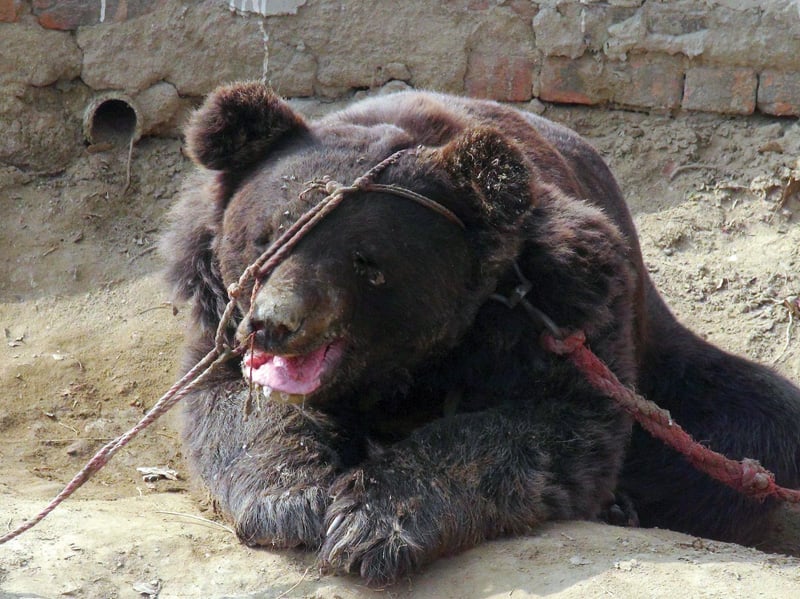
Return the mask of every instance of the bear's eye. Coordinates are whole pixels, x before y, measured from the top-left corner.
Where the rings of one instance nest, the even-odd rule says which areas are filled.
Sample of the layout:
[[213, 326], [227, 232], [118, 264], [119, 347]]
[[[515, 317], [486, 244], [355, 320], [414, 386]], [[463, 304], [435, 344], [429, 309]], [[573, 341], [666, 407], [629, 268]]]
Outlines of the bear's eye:
[[383, 273], [374, 261], [369, 258], [361, 251], [355, 251], [353, 254], [353, 263], [356, 274], [366, 278], [370, 285], [377, 287], [383, 285], [386, 281]]
[[256, 250], [260, 253], [262, 253], [269, 247], [272, 242], [272, 236], [270, 231], [263, 233], [256, 238], [253, 243]]

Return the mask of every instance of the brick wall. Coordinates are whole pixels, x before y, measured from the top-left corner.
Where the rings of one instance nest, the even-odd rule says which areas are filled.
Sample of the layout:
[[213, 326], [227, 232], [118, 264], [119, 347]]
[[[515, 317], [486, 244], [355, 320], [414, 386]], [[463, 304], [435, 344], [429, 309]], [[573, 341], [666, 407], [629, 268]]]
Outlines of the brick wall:
[[45, 161], [56, 153], [49, 141], [36, 150], [37, 136], [30, 132], [64, 122], [66, 141], [79, 129], [82, 110], [96, 93], [116, 91], [140, 103], [144, 133], [175, 133], [187, 106], [221, 82], [250, 78], [266, 79], [284, 96], [344, 97], [359, 90], [411, 86], [518, 102], [541, 101], [613, 106], [654, 111], [692, 110], [736, 114], [800, 115], [800, 0], [403, 0], [87, 0], [0, 0], [0, 130], [7, 132], [0, 144], [0, 162], [36, 155]]
[[[34, 40], [35, 29], [66, 32], [81, 46], [82, 38], [89, 44], [81, 70], [89, 86], [140, 91], [144, 84], [166, 79], [161, 54], [154, 62], [147, 52], [157, 45], [181, 45], [173, 39], [181, 17], [204, 7], [203, 40], [188, 39], [198, 52], [177, 54], [173, 60], [188, 60], [189, 73], [204, 72], [221, 81], [238, 76], [266, 76], [287, 95], [341, 96], [355, 90], [382, 85], [387, 64], [404, 73], [407, 84], [518, 102], [537, 97], [544, 101], [589, 104], [605, 104], [642, 109], [669, 110], [681, 109], [741, 114], [757, 111], [777, 115], [800, 115], [800, 2], [796, 0], [463, 0], [387, 2], [383, 0], [347, 0], [335, 3], [319, 0], [35, 0], [0, 0], [0, 28], [29, 28], [26, 41]], [[233, 68], [213, 58], [225, 41], [238, 38], [237, 50], [245, 46], [245, 68]], [[201, 76], [198, 86], [186, 81], [181, 96], [207, 92], [209, 76]], [[231, 30], [231, 10], [253, 24], [242, 41], [241, 23]], [[109, 75], [116, 54], [125, 53], [117, 76]], [[113, 43], [118, 35], [127, 36], [131, 47]], [[109, 61], [101, 68], [98, 55]], [[132, 34], [139, 25], [139, 38]]]
[[753, 0], [702, 2], [694, 0], [658, 1], [635, 0], [585, 1], [579, 2], [544, 3], [534, 20], [534, 31], [542, 43], [538, 44], [543, 63], [540, 93], [543, 99], [571, 98], [579, 103], [596, 104], [605, 102], [638, 108], [682, 109], [749, 115], [756, 110], [775, 115], [800, 115], [800, 4], [795, 0]]
[[[250, 0], [227, 0], [244, 14], [265, 14], [264, 24], [274, 50], [270, 57], [269, 79], [290, 94], [342, 95], [353, 88], [371, 88], [382, 83], [376, 74], [383, 62], [401, 63], [409, 73], [408, 84], [511, 101], [524, 101], [536, 98], [551, 102], [612, 105], [637, 109], [668, 111], [681, 109], [747, 115], [757, 110], [772, 115], [800, 115], [800, 2], [793, 0], [567, 0], [556, 1], [482, 0], [388, 3], [377, 0], [339, 4], [336, 10], [326, 10], [315, 0], [293, 0], [291, 14], [268, 13], [278, 2], [261, 3]], [[297, 71], [297, 64], [311, 65], [312, 69]]]

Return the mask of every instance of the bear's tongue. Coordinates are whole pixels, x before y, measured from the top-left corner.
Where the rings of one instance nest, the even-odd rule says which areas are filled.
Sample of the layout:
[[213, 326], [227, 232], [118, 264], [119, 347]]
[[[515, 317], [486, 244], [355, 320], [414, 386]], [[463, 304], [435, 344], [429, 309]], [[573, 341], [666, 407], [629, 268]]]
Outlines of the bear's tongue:
[[325, 358], [333, 344], [323, 346], [306, 354], [297, 356], [283, 356], [270, 354], [259, 350], [245, 353], [242, 369], [245, 378], [264, 387], [290, 394], [306, 395], [311, 393], [321, 386], [321, 376], [326, 368]]

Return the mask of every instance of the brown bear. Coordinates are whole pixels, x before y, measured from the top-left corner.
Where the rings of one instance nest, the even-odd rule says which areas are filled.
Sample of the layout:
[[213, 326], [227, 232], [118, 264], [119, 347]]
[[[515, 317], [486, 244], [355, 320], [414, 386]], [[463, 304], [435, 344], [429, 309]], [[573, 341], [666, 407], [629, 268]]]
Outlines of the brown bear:
[[[248, 348], [186, 399], [184, 440], [188, 459], [245, 544], [319, 549], [320, 563], [329, 571], [357, 571], [370, 583], [388, 583], [432, 560], [500, 535], [525, 534], [546, 520], [619, 515], [620, 498], [628, 498], [643, 525], [666, 527], [723, 540], [755, 542], [775, 504], [747, 499], [693, 469], [683, 458], [646, 435], [609, 399], [593, 389], [569, 361], [543, 350], [541, 332], [552, 321], [563, 331], [583, 330], [593, 351], [626, 383], [667, 409], [695, 437], [733, 458], [758, 458], [785, 485], [798, 485], [800, 391], [770, 370], [717, 350], [679, 325], [656, 293], [643, 265], [632, 220], [610, 171], [592, 148], [567, 128], [497, 103], [424, 92], [406, 92], [366, 100], [310, 123], [261, 83], [239, 83], [217, 89], [194, 115], [187, 131], [188, 152], [199, 167], [173, 211], [164, 249], [176, 294], [194, 303], [185, 362], [187, 368], [210, 349], [228, 297], [226, 289], [275, 239], [325, 196], [309, 182], [334, 180], [346, 186], [381, 164], [370, 176], [375, 185], [357, 188], [305, 235], [282, 262], [239, 295], [237, 315], [226, 342]], [[265, 396], [248, 417], [253, 391]]]

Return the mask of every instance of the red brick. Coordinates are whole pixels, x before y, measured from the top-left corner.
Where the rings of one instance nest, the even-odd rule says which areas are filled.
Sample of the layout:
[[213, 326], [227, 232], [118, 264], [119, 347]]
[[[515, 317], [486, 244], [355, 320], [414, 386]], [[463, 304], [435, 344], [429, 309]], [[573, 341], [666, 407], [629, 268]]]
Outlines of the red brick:
[[88, 2], [84, 0], [33, 0], [33, 11], [42, 26], [49, 29], [64, 30], [73, 30], [85, 25], [94, 25], [103, 22], [119, 22], [154, 11], [166, 0], [107, 0], [104, 12], [101, 12], [101, 2]]
[[511, 0], [508, 4], [513, 11], [518, 15], [530, 21], [535, 17], [539, 10], [539, 7], [535, 5], [529, 0]]
[[465, 90], [468, 95], [475, 97], [489, 98], [495, 100], [516, 102], [529, 101], [532, 97], [534, 63], [533, 59], [523, 56], [506, 56], [495, 54], [478, 54], [474, 53], [470, 55], [465, 80]]
[[100, 16], [100, 2], [87, 2], [80, 0], [33, 0], [33, 11], [42, 27], [57, 30], [74, 30], [79, 26], [98, 23]]
[[686, 73], [682, 106], [684, 109], [731, 114], [752, 114], [755, 109], [758, 80], [754, 70], [746, 68], [727, 68], [699, 67], [690, 69]]
[[614, 67], [608, 65], [606, 70], [614, 70], [622, 75], [622, 79], [614, 86], [613, 101], [618, 104], [627, 106], [667, 110], [680, 107], [683, 88], [683, 65], [680, 58], [655, 54], [630, 55], [628, 62], [618, 64]]
[[604, 65], [590, 56], [585, 56], [575, 60], [559, 57], [550, 57], [545, 60], [540, 76], [540, 99], [546, 101], [577, 104], [596, 104], [610, 100], [611, 96], [604, 73]]
[[800, 72], [780, 72], [771, 70], [762, 72], [759, 77], [757, 100], [757, 106], [760, 111], [768, 114], [780, 116], [800, 116]]
[[0, 22], [16, 22], [19, 18], [23, 11], [24, 5], [21, 0], [0, 0]]

